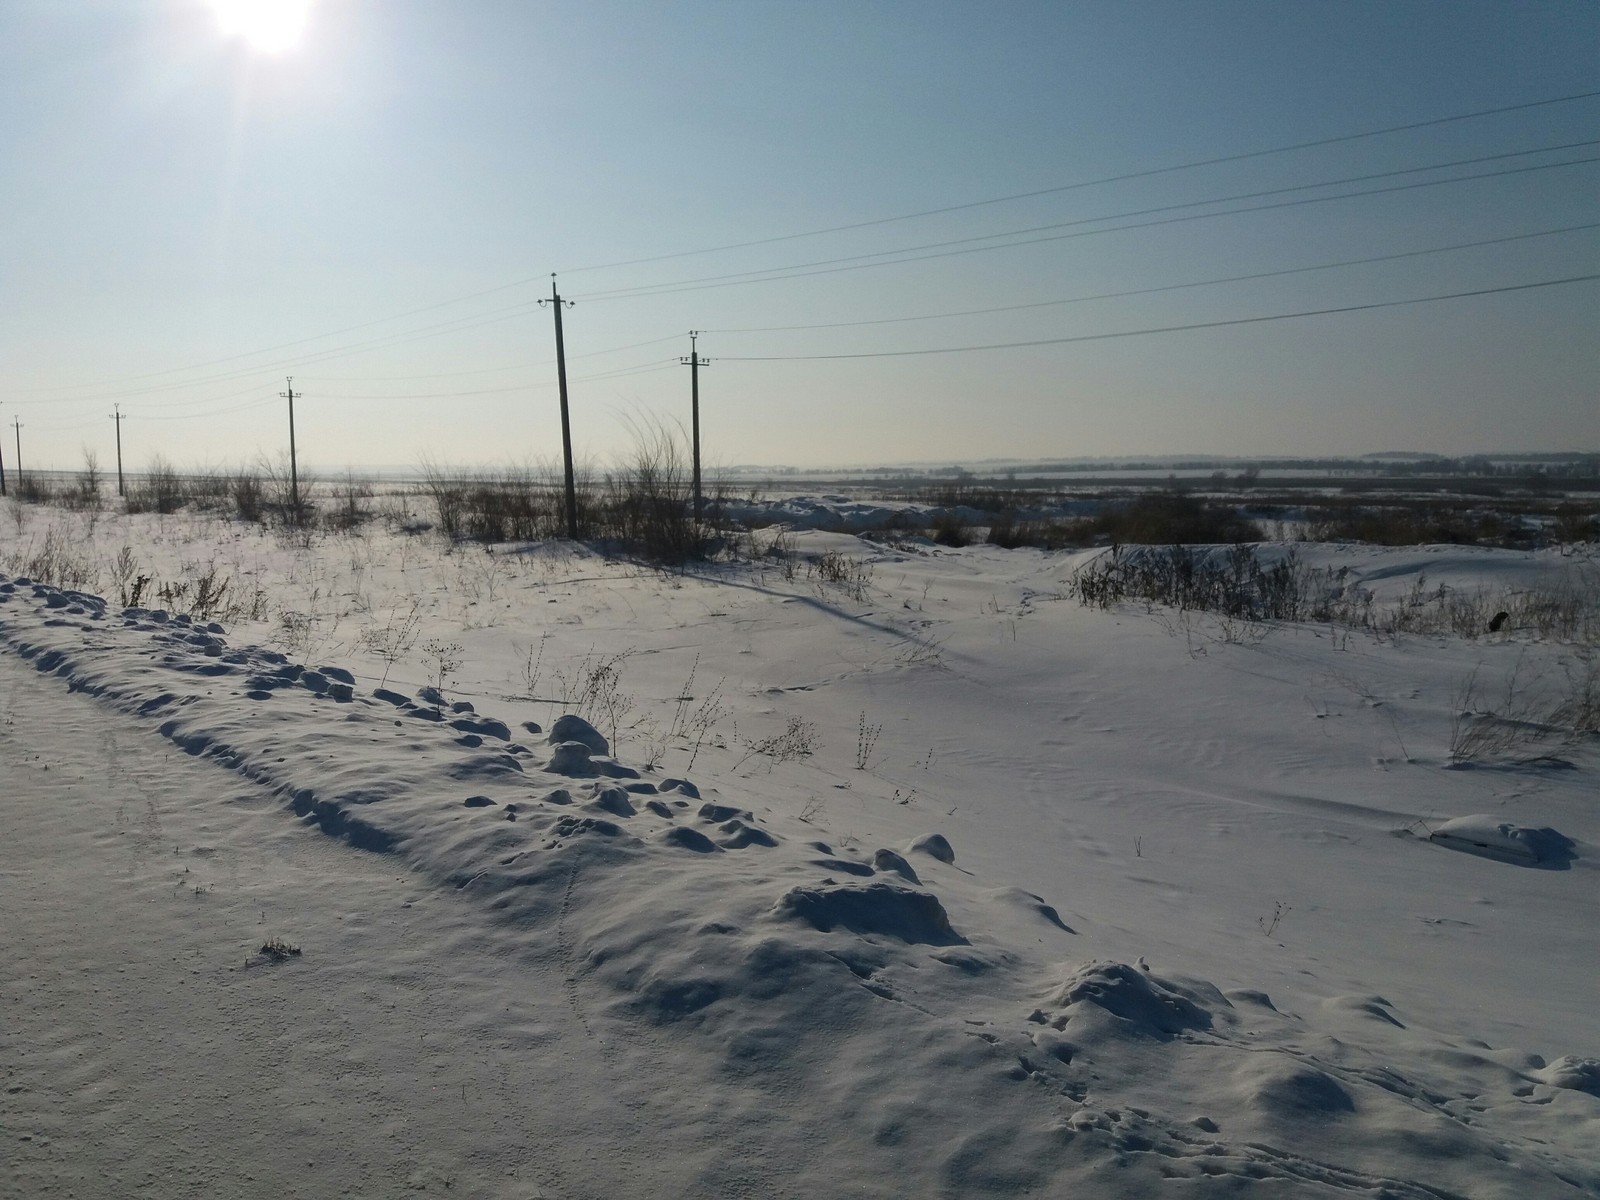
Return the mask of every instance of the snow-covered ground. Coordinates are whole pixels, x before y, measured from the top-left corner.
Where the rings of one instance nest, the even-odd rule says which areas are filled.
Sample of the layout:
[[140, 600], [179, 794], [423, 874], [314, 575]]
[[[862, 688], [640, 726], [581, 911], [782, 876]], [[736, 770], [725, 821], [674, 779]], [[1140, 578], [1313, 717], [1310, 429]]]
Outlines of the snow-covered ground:
[[[33, 1196], [390, 1196], [409, 1190], [481, 1197], [1188, 1195], [1467, 1197], [1600, 1195], [1600, 802], [1593, 737], [1525, 744], [1539, 752], [1452, 760], [1468, 679], [1482, 705], [1542, 712], [1582, 675], [1580, 651], [1513, 627], [1485, 638], [1384, 637], [1323, 626], [1254, 628], [1134, 606], [1098, 612], [1066, 597], [1082, 555], [860, 541], [846, 534], [790, 531], [787, 555], [673, 575], [570, 548], [449, 546], [431, 534], [281, 535], [201, 517], [84, 516], [25, 509], [0, 537], [0, 1193]], [[1576, 554], [1303, 546], [1302, 556], [1399, 603], [1416, 579], [1500, 590], [1595, 578]], [[18, 579], [50, 547], [71, 591]], [[229, 616], [185, 618], [206, 575]], [[262, 953], [278, 937], [301, 953]]]

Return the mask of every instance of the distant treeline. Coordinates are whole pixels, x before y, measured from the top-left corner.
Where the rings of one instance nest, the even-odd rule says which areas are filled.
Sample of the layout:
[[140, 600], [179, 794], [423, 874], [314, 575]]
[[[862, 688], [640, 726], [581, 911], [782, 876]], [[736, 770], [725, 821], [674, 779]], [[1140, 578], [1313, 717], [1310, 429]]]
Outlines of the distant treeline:
[[1146, 472], [1157, 475], [1174, 472], [1225, 471], [1255, 476], [1263, 472], [1313, 472], [1381, 477], [1446, 476], [1507, 478], [1600, 479], [1600, 453], [1543, 452], [1512, 455], [1478, 455], [1459, 457], [1424, 455], [1403, 458], [1375, 455], [1353, 458], [1175, 459], [1169, 460], [1071, 461], [1010, 464], [990, 470], [954, 466], [915, 470], [902, 467], [870, 467], [829, 472], [842, 477], [851, 475], [902, 480], [923, 478], [936, 479], [1016, 478], [1065, 474], [1094, 475], [1109, 472]]

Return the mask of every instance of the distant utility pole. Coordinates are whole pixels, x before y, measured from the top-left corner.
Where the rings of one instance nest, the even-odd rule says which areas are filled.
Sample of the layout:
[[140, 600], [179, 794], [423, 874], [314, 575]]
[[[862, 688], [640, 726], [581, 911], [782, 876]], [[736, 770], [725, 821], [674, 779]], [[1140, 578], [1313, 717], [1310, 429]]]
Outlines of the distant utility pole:
[[298, 485], [294, 416], [294, 404], [295, 394], [292, 388], [292, 377], [286, 377], [288, 390], [279, 395], [288, 399], [291, 471], [291, 499], [294, 523], [299, 524], [301, 519], [301, 509]]
[[[569, 539], [577, 540], [578, 532], [573, 457], [572, 453], [562, 317], [563, 302], [556, 289], [555, 277], [552, 273], [552, 294], [551, 299], [538, 301], [541, 307], [548, 303], [554, 308], [557, 362], [565, 478], [566, 512]], [[565, 302], [567, 307], [571, 307], [573, 302]]]
[[125, 497], [123, 467], [122, 446], [120, 432], [120, 423], [123, 418], [120, 413], [120, 404], [114, 404], [114, 413], [111, 418], [116, 422], [116, 444], [117, 458], [118, 492], [119, 497]]
[[0, 497], [4, 497], [7, 493], [3, 455], [3, 448], [0, 448]]
[[13, 422], [14, 426], [16, 441], [16, 471], [20, 485], [23, 475], [22, 462], [20, 446], [20, 434], [21, 424], [19, 418], [14, 418]]
[[702, 489], [698, 387], [698, 372], [700, 367], [709, 365], [709, 361], [698, 357], [696, 350], [697, 331], [690, 331], [691, 345], [691, 355], [680, 359], [680, 363], [690, 365], [691, 369], [693, 488], [695, 520], [700, 521], [702, 513]]

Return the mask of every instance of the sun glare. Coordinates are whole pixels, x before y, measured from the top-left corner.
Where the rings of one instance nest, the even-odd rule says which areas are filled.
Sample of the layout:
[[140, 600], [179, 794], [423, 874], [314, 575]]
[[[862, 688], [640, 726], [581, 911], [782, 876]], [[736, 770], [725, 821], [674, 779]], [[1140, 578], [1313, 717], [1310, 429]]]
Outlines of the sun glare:
[[297, 44], [304, 30], [313, 0], [209, 0], [224, 36], [240, 38], [258, 52], [273, 54], [287, 51]]

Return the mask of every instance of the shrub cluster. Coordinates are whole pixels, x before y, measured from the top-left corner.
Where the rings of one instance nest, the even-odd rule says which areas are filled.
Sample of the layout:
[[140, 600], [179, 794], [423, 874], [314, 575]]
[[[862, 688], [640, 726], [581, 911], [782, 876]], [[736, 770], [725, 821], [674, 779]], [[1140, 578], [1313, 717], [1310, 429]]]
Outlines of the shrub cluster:
[[1262, 567], [1252, 546], [1240, 544], [1225, 550], [1198, 553], [1180, 544], [1167, 549], [1125, 551], [1118, 546], [1076, 573], [1068, 590], [1086, 606], [1108, 608], [1131, 598], [1186, 610], [1208, 611], [1246, 620], [1304, 620], [1311, 616], [1318, 572], [1306, 569], [1291, 552], [1271, 568]]
[[1063, 519], [1041, 519], [1021, 520], [1009, 512], [995, 517], [990, 526], [986, 542], [1008, 549], [1027, 547], [1051, 550], [1080, 545], [1093, 540], [1094, 536], [1084, 521]]
[[99, 510], [103, 506], [98, 470], [91, 465], [72, 480], [46, 472], [24, 472], [17, 475], [11, 486], [11, 493], [19, 504], [46, 505], [72, 510], [89, 511]]
[[1050, 550], [1107, 543], [1170, 546], [1235, 543], [1261, 540], [1264, 532], [1257, 524], [1241, 516], [1235, 508], [1177, 492], [1166, 491], [1143, 494], [1124, 501], [1111, 503], [1098, 515], [1081, 518], [1021, 518], [1010, 509], [996, 516], [990, 526], [987, 542], [1006, 548], [1027, 546]]
[[312, 497], [316, 483], [304, 475], [298, 480], [299, 503], [297, 507], [289, 471], [265, 463], [228, 470], [204, 470], [190, 474], [180, 474], [173, 465], [158, 455], [142, 473], [130, 477], [125, 500], [127, 512], [169, 514], [184, 510], [218, 513], [254, 523], [267, 523], [275, 520], [288, 525], [314, 525], [318, 518]]
[[[723, 541], [718, 537], [720, 497], [708, 497], [702, 519], [695, 518], [691, 467], [676, 435], [666, 429], [651, 427], [637, 433], [632, 458], [598, 478], [588, 469], [574, 475], [577, 532], [580, 539], [604, 542], [617, 551], [652, 563], [671, 565], [709, 558]], [[567, 537], [565, 481], [555, 473], [524, 469], [466, 477], [448, 474], [432, 466], [425, 468], [425, 490], [435, 506], [439, 530], [451, 538], [488, 542], [531, 541]]]
[[1140, 494], [1127, 504], [1110, 508], [1084, 523], [1093, 535], [1110, 538], [1113, 542], [1171, 546], [1178, 545], [1235, 543], [1261, 540], [1263, 534], [1259, 526], [1241, 516], [1234, 507], [1210, 503], [1198, 497], [1172, 491]]
[[[562, 485], [542, 481], [526, 471], [510, 471], [502, 474], [465, 477], [448, 475], [434, 466], [427, 466], [424, 477], [424, 491], [433, 502], [439, 530], [450, 538], [490, 543], [538, 540], [566, 535]], [[578, 490], [580, 521], [592, 506], [592, 487], [586, 479]]]
[[1207, 612], [1245, 621], [1308, 621], [1347, 625], [1390, 637], [1406, 634], [1447, 635], [1476, 638], [1500, 631], [1522, 631], [1589, 646], [1600, 644], [1600, 572], [1576, 567], [1538, 586], [1501, 589], [1429, 586], [1425, 575], [1417, 577], [1408, 593], [1395, 603], [1378, 607], [1370, 590], [1348, 584], [1344, 571], [1307, 567], [1291, 549], [1269, 567], [1262, 566], [1255, 546], [1240, 544], [1230, 548], [1150, 547], [1115, 547], [1077, 572], [1067, 590], [1085, 606], [1107, 608], [1129, 601]]
[[1017, 488], [1003, 488], [958, 484], [944, 484], [931, 486], [902, 493], [899, 498], [936, 507], [949, 508], [965, 507], [993, 513], [1010, 512], [1032, 505], [1037, 505], [1046, 495]]
[[[991, 513], [986, 543], [1009, 549], [1023, 546], [1051, 550], [1067, 547], [1123, 542], [1153, 545], [1221, 544], [1262, 539], [1263, 531], [1257, 524], [1241, 516], [1235, 508], [1169, 490], [1109, 501], [1103, 511], [1092, 517], [1073, 518], [1025, 517], [1020, 515], [1040, 500], [1021, 491], [952, 487], [918, 492], [914, 498], [954, 506], [959, 505]], [[970, 521], [958, 512], [935, 512], [926, 531], [937, 544], [955, 547], [970, 545], [977, 537]]]
[[1326, 542], [1350, 541], [1387, 546], [1446, 544], [1505, 546], [1527, 543], [1533, 535], [1516, 522], [1497, 512], [1462, 510], [1433, 505], [1421, 507], [1365, 506], [1337, 509], [1315, 509], [1310, 512], [1306, 540]]

